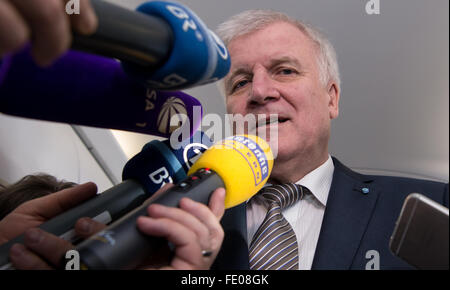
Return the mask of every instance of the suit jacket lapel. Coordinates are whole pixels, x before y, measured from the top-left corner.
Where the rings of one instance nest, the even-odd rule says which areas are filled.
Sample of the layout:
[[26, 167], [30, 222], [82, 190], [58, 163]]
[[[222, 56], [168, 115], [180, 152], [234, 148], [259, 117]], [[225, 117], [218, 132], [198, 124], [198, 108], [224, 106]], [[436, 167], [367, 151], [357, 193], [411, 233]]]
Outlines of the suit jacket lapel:
[[352, 171], [339, 162], [337, 159], [333, 158], [335, 169], [332, 184], [327, 203], [318, 243], [316, 249], [312, 269], [347, 269], [351, 268], [353, 260], [356, 254], [377, 200], [378, 195], [378, 191], [372, 183], [373, 180], [365, 176]]

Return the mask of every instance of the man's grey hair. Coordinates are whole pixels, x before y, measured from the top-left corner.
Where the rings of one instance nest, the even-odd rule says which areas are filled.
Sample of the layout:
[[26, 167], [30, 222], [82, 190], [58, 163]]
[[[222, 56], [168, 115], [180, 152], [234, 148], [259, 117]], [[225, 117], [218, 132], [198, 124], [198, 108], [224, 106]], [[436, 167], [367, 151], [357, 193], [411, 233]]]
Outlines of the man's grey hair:
[[[216, 31], [218, 36], [220, 37], [227, 47], [232, 40], [237, 37], [260, 30], [270, 24], [281, 21], [289, 23], [295, 26], [314, 42], [317, 47], [317, 51], [320, 80], [324, 86], [331, 80], [337, 83], [339, 89], [340, 87], [340, 77], [336, 53], [334, 48], [330, 42], [317, 28], [298, 20], [294, 19], [283, 13], [271, 10], [247, 10], [236, 15], [219, 25]], [[220, 92], [225, 96], [225, 90], [223, 78], [218, 84]]]

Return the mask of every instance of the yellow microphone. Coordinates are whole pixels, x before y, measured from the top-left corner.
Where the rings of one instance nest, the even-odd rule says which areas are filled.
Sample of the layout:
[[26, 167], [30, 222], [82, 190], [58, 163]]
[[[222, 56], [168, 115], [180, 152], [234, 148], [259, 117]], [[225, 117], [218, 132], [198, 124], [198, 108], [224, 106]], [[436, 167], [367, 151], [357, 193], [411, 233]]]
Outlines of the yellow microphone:
[[134, 269], [155, 252], [163, 245], [168, 243], [164, 238], [153, 237], [142, 234], [136, 227], [136, 219], [140, 216], [147, 215], [147, 207], [151, 204], [155, 203], [173, 207], [178, 207], [181, 198], [186, 197], [198, 202], [208, 204], [210, 196], [217, 188], [224, 187], [226, 191], [225, 207], [230, 208], [247, 200], [259, 191], [268, 180], [273, 166], [273, 156], [270, 147], [262, 138], [251, 135], [235, 135], [227, 138], [215, 144], [203, 153], [198, 160], [189, 170], [187, 178], [157, 197], [151, 198], [137, 208], [80, 244], [76, 249], [80, 256], [80, 263], [83, 269]]
[[273, 156], [270, 147], [264, 139], [253, 135], [236, 135], [225, 139], [215, 144], [202, 154], [196, 163], [189, 170], [188, 175], [192, 175], [197, 171], [203, 168], [209, 168], [218, 174], [223, 181], [226, 189], [225, 208], [229, 208], [237, 205], [249, 199], [261, 189], [267, 181], [273, 166]]

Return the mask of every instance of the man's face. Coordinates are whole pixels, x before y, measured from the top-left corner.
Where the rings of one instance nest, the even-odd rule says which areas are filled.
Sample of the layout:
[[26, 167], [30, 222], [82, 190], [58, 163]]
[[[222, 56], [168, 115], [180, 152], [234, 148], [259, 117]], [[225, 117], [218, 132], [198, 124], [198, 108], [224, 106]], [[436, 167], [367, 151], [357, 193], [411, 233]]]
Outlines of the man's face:
[[280, 122], [260, 127], [257, 129], [271, 132], [267, 126], [278, 126], [278, 154], [277, 161], [306, 157], [316, 159], [322, 159], [328, 157], [328, 143], [330, 127], [330, 120], [338, 116], [338, 87], [333, 83], [321, 84], [315, 44], [301, 31], [291, 24], [283, 22], [276, 22], [258, 31], [235, 38], [230, 42], [228, 47], [232, 61], [230, 72], [225, 79], [227, 113], [244, 115], [249, 114], [277, 114]]

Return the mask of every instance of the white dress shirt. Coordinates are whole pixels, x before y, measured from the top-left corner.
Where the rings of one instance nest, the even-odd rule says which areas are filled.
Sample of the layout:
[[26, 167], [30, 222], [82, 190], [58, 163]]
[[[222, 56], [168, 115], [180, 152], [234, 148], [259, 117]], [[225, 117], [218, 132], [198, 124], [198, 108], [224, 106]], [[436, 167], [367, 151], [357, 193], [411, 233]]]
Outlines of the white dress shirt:
[[[307, 270], [311, 269], [312, 264], [325, 210], [327, 200], [331, 185], [334, 169], [334, 164], [329, 154], [327, 161], [295, 183], [304, 186], [311, 191], [312, 195], [308, 194], [302, 200], [297, 202], [289, 208], [283, 210], [282, 214], [292, 227], [297, 236], [299, 255], [299, 270]], [[264, 200], [261, 196], [255, 196], [247, 202], [247, 223], [248, 243], [249, 247], [253, 236], [265, 218], [268, 208]]]

